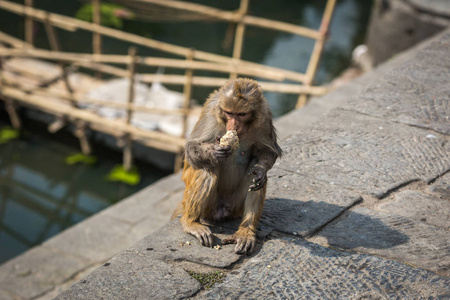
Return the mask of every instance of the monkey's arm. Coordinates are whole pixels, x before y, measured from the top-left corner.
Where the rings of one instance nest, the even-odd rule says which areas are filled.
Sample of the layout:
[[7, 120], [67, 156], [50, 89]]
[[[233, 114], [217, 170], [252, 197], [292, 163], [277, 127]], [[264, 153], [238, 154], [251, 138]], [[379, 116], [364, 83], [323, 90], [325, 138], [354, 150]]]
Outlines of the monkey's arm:
[[279, 154], [268, 149], [262, 149], [258, 150], [255, 150], [255, 155], [250, 165], [249, 175], [255, 175], [249, 188], [250, 191], [255, 191], [260, 189], [264, 186], [267, 181], [267, 172], [271, 169], [275, 162]]
[[196, 169], [207, 168], [211, 168], [217, 165], [218, 162], [225, 159], [231, 155], [232, 153], [230, 146], [221, 146], [217, 143], [205, 143], [198, 140], [191, 140], [186, 143], [185, 152], [186, 158], [190, 165]]

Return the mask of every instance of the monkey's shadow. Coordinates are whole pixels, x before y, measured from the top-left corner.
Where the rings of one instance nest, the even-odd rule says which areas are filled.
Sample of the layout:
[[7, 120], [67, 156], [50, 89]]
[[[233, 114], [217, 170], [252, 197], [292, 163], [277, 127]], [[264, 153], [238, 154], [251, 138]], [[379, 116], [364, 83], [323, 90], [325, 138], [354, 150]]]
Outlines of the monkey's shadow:
[[[308, 237], [314, 235], [321, 236], [327, 239], [329, 245], [334, 245], [348, 249], [362, 248], [381, 249], [390, 248], [409, 242], [409, 236], [391, 227], [399, 222], [387, 222], [388, 219], [380, 218], [353, 212], [338, 222], [331, 222], [347, 208], [320, 201], [303, 201], [281, 198], [272, 198], [266, 200], [261, 218], [259, 223], [257, 235], [259, 241], [266, 239], [273, 231], [279, 232], [293, 236]], [[238, 229], [241, 219], [228, 220], [230, 221], [219, 222], [210, 227], [215, 236], [215, 242], [219, 243], [221, 239], [231, 236]], [[262, 245], [258, 243], [255, 248], [254, 253], [258, 252]]]

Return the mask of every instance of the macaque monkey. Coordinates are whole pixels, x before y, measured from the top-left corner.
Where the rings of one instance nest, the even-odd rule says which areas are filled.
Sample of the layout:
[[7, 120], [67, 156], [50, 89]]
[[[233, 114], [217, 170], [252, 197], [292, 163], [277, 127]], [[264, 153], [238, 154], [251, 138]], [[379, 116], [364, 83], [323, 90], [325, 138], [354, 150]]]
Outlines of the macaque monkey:
[[[219, 221], [232, 218], [243, 217], [239, 229], [229, 238], [222, 240], [222, 244], [236, 243], [235, 252], [239, 254], [250, 254], [255, 246], [257, 225], [262, 212], [265, 199], [267, 178], [266, 174], [283, 152], [277, 143], [277, 135], [272, 122], [272, 114], [257, 82], [250, 79], [239, 78], [235, 80], [230, 80], [221, 88], [211, 94], [205, 104], [201, 115], [186, 145], [182, 178], [186, 186], [182, 201], [172, 216], [182, 215], [180, 221], [184, 230], [193, 235], [205, 246], [213, 247], [213, 236], [209, 227], [200, 223], [201, 220], [212, 221]], [[239, 138], [238, 145], [236, 140], [232, 141], [236, 146], [227, 145], [226, 139], [234, 140], [233, 134]], [[220, 143], [220, 138], [230, 131], [236, 131], [225, 138]]]

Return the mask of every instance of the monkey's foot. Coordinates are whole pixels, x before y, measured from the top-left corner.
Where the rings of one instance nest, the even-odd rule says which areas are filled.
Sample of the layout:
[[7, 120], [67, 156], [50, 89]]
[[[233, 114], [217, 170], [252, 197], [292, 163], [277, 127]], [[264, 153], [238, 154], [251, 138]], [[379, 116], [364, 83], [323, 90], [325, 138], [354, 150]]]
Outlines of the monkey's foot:
[[200, 242], [203, 246], [209, 247], [213, 247], [213, 236], [210, 229], [206, 226], [199, 223], [192, 223], [188, 225], [184, 224], [183, 229], [188, 233], [196, 237]]
[[247, 228], [242, 228], [244, 229], [239, 229], [236, 233], [229, 238], [224, 239], [220, 242], [224, 245], [227, 244], [236, 244], [235, 249], [235, 253], [240, 254], [245, 254], [250, 255], [252, 252], [254, 248], [256, 241], [256, 236], [254, 232]]

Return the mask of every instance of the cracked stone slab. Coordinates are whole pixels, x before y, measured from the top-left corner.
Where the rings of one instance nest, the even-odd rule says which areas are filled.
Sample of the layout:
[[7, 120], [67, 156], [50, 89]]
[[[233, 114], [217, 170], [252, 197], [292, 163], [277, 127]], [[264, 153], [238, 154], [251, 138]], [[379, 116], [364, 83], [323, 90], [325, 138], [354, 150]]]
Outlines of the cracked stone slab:
[[[225, 268], [230, 266], [240, 260], [243, 257], [234, 253], [234, 245], [222, 245], [219, 250], [202, 246], [194, 236], [183, 232], [179, 219], [175, 219], [167, 224], [159, 230], [149, 235], [131, 247], [129, 251], [138, 253], [140, 255], [156, 260], [162, 260], [166, 262], [187, 262], [194, 263], [214, 268]], [[217, 225], [210, 228], [215, 236], [215, 245], [221, 245], [220, 240], [230, 235], [235, 231]]]
[[391, 190], [414, 180], [430, 181], [450, 170], [450, 145], [448, 137], [435, 133], [431, 137], [428, 131], [409, 126], [354, 113], [348, 111], [334, 110], [320, 123], [306, 131], [297, 134], [286, 140], [283, 145], [284, 156], [275, 167], [298, 173], [312, 178], [341, 186], [364, 193], [368, 193], [380, 198]]
[[450, 172], [444, 175], [436, 180], [429, 188], [429, 192], [434, 194], [443, 199], [446, 199], [450, 201]]
[[362, 254], [352, 254], [333, 250], [301, 239], [283, 238], [267, 241], [257, 255], [244, 263], [241, 267], [230, 272], [223, 283], [217, 284], [210, 290], [196, 295], [195, 299], [346, 299], [413, 299], [435, 297], [444, 299], [450, 295], [450, 279], [439, 276], [431, 272], [413, 267], [393, 261]]
[[62, 283], [68, 278], [70, 278], [90, 264], [90, 261], [82, 258], [66, 254], [44, 247], [36, 247], [21, 255], [8, 261], [1, 266], [0, 279], [0, 289], [13, 295], [12, 299], [33, 299], [52, 290], [56, 286]]
[[443, 229], [450, 230], [450, 199], [445, 199], [415, 191], [406, 190], [395, 194], [394, 199], [390, 201], [378, 205], [378, 209], [384, 212], [403, 216], [417, 222], [423, 222]]
[[358, 194], [337, 186], [317, 181], [310, 178], [275, 168], [270, 171], [268, 181], [267, 199], [264, 206], [259, 228], [261, 232], [260, 236], [267, 236], [272, 230], [303, 236], [308, 236], [332, 220], [353, 205], [362, 199]]
[[184, 270], [173, 266], [158, 260], [150, 259], [137, 253], [125, 251], [104, 264], [68, 290], [60, 294], [56, 299], [162, 299], [183, 299], [192, 295], [201, 289], [201, 285]]
[[360, 252], [392, 259], [410, 264], [414, 266], [433, 271], [442, 275], [450, 276], [450, 232], [421, 222], [417, 222], [401, 216], [358, 207], [351, 212], [346, 219], [328, 226], [317, 235], [327, 239], [327, 243], [331, 246], [335, 246]]
[[442, 38], [434, 41], [415, 53], [411, 58], [384, 76], [379, 78], [355, 97], [350, 98], [343, 104], [342, 108], [384, 118], [403, 123], [433, 130], [446, 134], [450, 134], [450, 87], [449, 83], [450, 73], [450, 58], [447, 54], [450, 37], [450, 31], [440, 37]]

